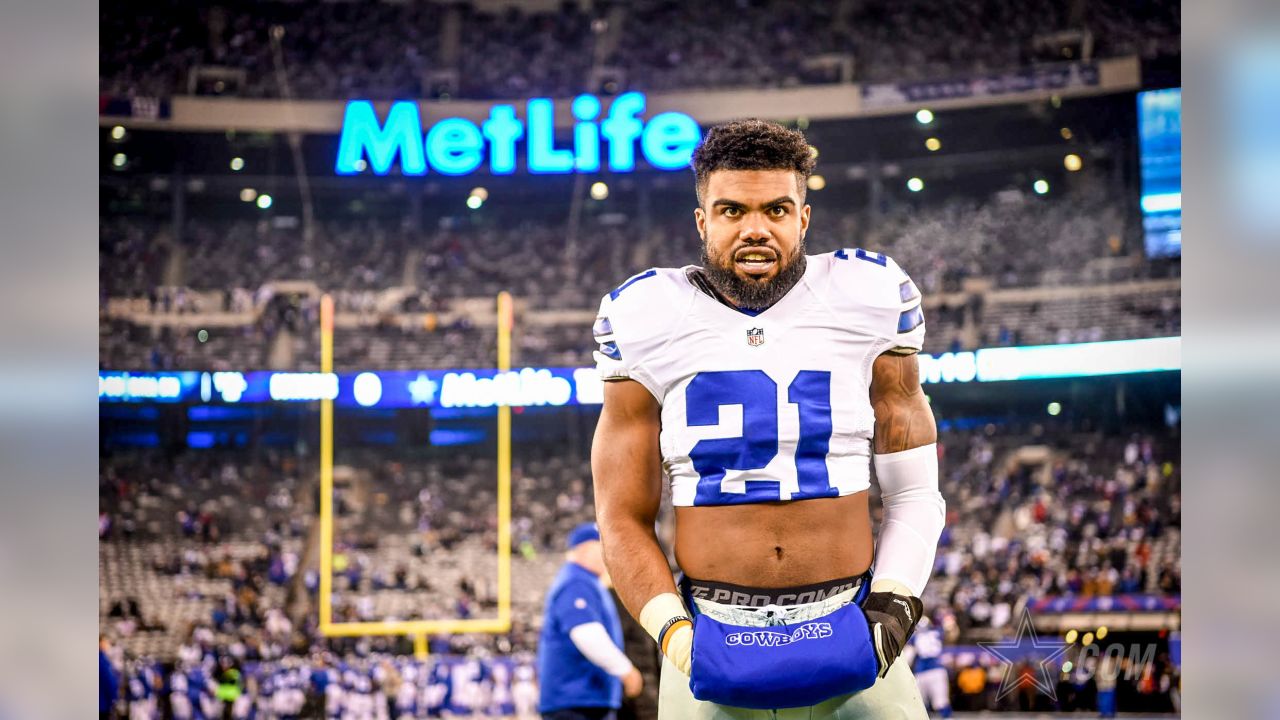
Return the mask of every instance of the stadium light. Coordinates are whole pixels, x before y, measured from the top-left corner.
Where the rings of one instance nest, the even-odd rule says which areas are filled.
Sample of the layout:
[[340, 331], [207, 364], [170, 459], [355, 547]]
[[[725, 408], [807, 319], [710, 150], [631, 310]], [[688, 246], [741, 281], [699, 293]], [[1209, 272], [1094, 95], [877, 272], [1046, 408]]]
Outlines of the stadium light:
[[826, 187], [826, 182], [824, 177], [818, 174], [814, 174], [809, 177], [807, 181], [807, 186], [809, 190], [820, 191]]
[[1060, 130], [1060, 136], [1065, 140], [1071, 140], [1073, 137], [1073, 133], [1069, 127], [1062, 127]]
[[114, 140], [119, 141], [124, 139], [126, 135], [126, 131], [124, 127], [116, 124], [111, 131], [111, 138]]
[[471, 195], [467, 198], [466, 205], [472, 210], [478, 210], [483, 204], [484, 200], [476, 195]]
[[917, 122], [923, 125], [929, 125], [934, 119], [934, 114], [928, 109], [919, 109], [915, 115]]
[[1070, 673], [1074, 666], [1071, 661], [1066, 661], [1062, 666], [1062, 673]]
[[127, 161], [127, 156], [123, 153], [116, 153], [113, 157], [112, 161], [112, 165], [116, 168], [122, 168], [126, 165]]
[[1106, 626], [1102, 626], [1097, 629], [1096, 636], [1098, 640], [1104, 640], [1108, 633], [1108, 629]]
[[1056, 402], [1051, 402], [1047, 407], [1047, 411], [1049, 415], [1053, 416], [1057, 416], [1061, 413], [1062, 407], [1060, 403]]
[[1033, 189], [1036, 194], [1043, 195], [1047, 194], [1049, 191], [1049, 183], [1043, 179], [1037, 179], [1033, 184]]
[[1067, 632], [1064, 639], [1069, 644], [1073, 644], [1078, 636], [1078, 632], [1073, 629]]
[[1063, 162], [1065, 169], [1071, 172], [1079, 171], [1082, 167], [1082, 158], [1076, 154], [1072, 153], [1065, 156]]
[[810, 145], [809, 150], [810, 157], [816, 160], [819, 156], [820, 152], [816, 146]]
[[1094, 638], [1093, 633], [1086, 633], [1081, 640], [1083, 645], [1086, 646], [1093, 644]]
[[239, 197], [242, 202], [253, 202], [257, 197], [257, 191], [252, 188], [243, 188], [240, 192]]
[[593, 183], [590, 189], [590, 196], [597, 201], [601, 201], [607, 199], [609, 195], [609, 189], [606, 183], [598, 180], [597, 182]]
[[479, 198], [481, 202], [485, 201], [489, 198], [489, 194], [486, 188], [482, 186], [478, 186], [471, 190], [470, 195]]
[[200, 329], [197, 333], [197, 338], [198, 342], [203, 343], [207, 342], [209, 335], [208, 331], [204, 329]]
[[941, 143], [939, 139], [935, 137], [929, 137], [925, 142], [925, 146], [930, 152], [934, 152], [938, 151], [941, 147]]
[[918, 177], [912, 177], [907, 182], [907, 188], [912, 192], [920, 192], [924, 187], [924, 181]]
[[256, 203], [257, 207], [264, 210], [270, 208], [273, 203], [273, 198], [268, 194], [263, 194], [257, 195]]
[[243, 158], [239, 157], [233, 157], [230, 161], [230, 169], [237, 172], [243, 169], [245, 165]]

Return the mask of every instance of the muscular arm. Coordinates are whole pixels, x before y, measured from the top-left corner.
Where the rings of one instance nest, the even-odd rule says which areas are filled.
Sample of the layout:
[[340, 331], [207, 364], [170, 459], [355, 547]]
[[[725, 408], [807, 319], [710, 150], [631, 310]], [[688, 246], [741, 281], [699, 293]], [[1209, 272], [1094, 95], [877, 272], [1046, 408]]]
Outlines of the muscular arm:
[[874, 444], [876, 471], [885, 513], [877, 541], [872, 590], [919, 597], [931, 571], [937, 544], [945, 518], [945, 503], [938, 489], [938, 471], [935, 444], [937, 440], [936, 423], [919, 381], [918, 358], [914, 355], [884, 353], [874, 361], [870, 394], [875, 416]]
[[663, 593], [676, 593], [673, 577], [654, 531], [661, 497], [661, 475], [659, 442], [660, 407], [648, 390], [633, 380], [605, 382], [603, 408], [594, 437], [591, 459], [597, 520], [600, 529], [606, 565], [624, 606], [637, 620], [649, 599]]
[[934, 443], [937, 439], [936, 422], [919, 381], [918, 358], [913, 354], [907, 355], [884, 353], [873, 362], [870, 395], [875, 417], [874, 434], [874, 451], [878, 454], [894, 453]]

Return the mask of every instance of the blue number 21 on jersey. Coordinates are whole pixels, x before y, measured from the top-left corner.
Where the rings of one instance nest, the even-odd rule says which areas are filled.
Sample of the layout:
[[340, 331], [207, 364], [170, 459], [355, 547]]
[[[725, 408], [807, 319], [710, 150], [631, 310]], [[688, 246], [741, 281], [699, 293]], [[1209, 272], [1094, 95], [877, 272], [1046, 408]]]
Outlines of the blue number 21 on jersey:
[[[777, 383], [762, 370], [704, 371], [693, 378], [686, 389], [686, 422], [689, 427], [719, 424], [719, 407], [741, 404], [743, 432], [740, 437], [698, 440], [690, 452], [691, 464], [700, 475], [694, 505], [721, 505], [776, 501], [782, 499], [778, 481], [747, 481], [745, 494], [721, 492], [721, 482], [728, 470], [754, 470], [766, 467], [779, 452], [778, 405]], [[787, 401], [797, 406], [799, 413], [799, 439], [794, 453], [799, 488], [790, 499], [805, 499], [837, 496], [839, 491], [830, 486], [826, 462], [832, 430], [831, 391], [831, 372], [806, 370], [798, 372], [788, 389]]]

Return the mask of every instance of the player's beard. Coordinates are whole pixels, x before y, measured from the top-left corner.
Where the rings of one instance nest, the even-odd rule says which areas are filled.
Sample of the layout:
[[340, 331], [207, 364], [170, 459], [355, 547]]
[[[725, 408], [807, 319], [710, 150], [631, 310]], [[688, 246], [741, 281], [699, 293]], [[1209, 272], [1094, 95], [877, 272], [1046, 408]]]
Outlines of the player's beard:
[[738, 275], [734, 261], [735, 248], [713, 258], [709, 255], [706, 242], [702, 242], [701, 259], [704, 275], [714, 288], [739, 308], [751, 310], [764, 310], [776, 303], [799, 281], [806, 269], [805, 243], [802, 237], [790, 257], [779, 257], [780, 267], [775, 275], [766, 279], [757, 279]]

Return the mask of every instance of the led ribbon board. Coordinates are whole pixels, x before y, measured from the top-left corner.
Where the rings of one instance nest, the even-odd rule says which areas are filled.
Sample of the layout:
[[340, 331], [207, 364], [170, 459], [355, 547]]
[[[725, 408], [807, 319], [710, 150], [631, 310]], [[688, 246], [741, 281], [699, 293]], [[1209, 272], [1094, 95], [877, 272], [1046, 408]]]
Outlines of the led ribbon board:
[[[601, 404], [603, 393], [602, 384], [594, 368], [525, 368], [503, 372], [492, 369], [373, 371], [345, 373], [203, 372], [137, 373], [104, 370], [99, 373], [99, 402], [202, 402], [229, 403], [334, 401], [339, 407], [426, 408], [552, 407]], [[921, 380], [925, 385], [1083, 377], [1181, 370], [1181, 338], [1170, 337], [1106, 342], [986, 349], [937, 355], [919, 354]]]
[[1152, 257], [1181, 255], [1181, 145], [1181, 93], [1179, 88], [1142, 92], [1138, 94], [1138, 131], [1142, 193], [1140, 200], [1147, 254]]
[[691, 155], [702, 134], [694, 118], [679, 112], [664, 112], [642, 121], [647, 97], [637, 91], [616, 96], [605, 113], [600, 99], [587, 93], [573, 98], [570, 108], [575, 121], [571, 146], [557, 147], [554, 132], [554, 101], [539, 97], [527, 101], [523, 121], [517, 117], [514, 104], [492, 105], [487, 119], [479, 124], [460, 117], [442, 118], [425, 130], [417, 102], [401, 101], [392, 103], [386, 117], [380, 122], [370, 101], [352, 100], [346, 106], [335, 169], [338, 175], [358, 174], [366, 169], [376, 175], [387, 175], [398, 161], [401, 175], [420, 176], [433, 172], [450, 176], [469, 175], [487, 161], [490, 174], [509, 175], [516, 171], [518, 145], [524, 147], [528, 172], [535, 174], [597, 173], [605, 162], [613, 173], [632, 172], [636, 166], [636, 145], [649, 165], [660, 170], [678, 170], [689, 166]]

